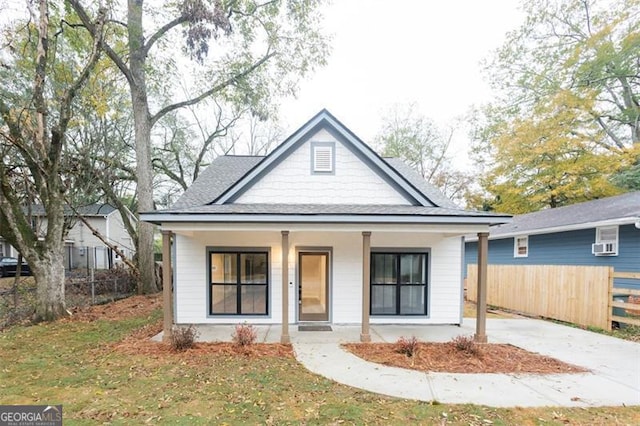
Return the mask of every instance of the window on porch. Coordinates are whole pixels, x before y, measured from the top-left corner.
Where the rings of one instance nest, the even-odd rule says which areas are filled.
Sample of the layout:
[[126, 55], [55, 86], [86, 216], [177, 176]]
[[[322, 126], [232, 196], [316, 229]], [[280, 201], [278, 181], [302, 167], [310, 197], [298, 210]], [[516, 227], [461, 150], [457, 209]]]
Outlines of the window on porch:
[[209, 252], [210, 272], [210, 298], [209, 303], [211, 315], [268, 315], [268, 252]]
[[427, 253], [371, 253], [371, 315], [427, 315]]

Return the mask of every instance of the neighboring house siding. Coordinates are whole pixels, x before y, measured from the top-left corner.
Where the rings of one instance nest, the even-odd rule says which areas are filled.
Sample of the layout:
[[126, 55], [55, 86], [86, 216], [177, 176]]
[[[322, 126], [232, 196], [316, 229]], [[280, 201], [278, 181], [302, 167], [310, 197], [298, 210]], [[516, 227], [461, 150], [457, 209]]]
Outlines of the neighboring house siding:
[[[321, 130], [270, 171], [237, 199], [236, 203], [297, 204], [357, 204], [410, 205], [409, 201], [403, 197], [386, 181], [371, 169], [349, 149], [338, 141], [327, 131]], [[335, 172], [328, 174], [313, 174], [311, 170], [311, 142], [335, 142]]]
[[[631, 225], [620, 225], [619, 230], [619, 247], [617, 256], [596, 256], [591, 253], [591, 246], [595, 241], [596, 230], [594, 228], [581, 230], [549, 234], [529, 235], [529, 252], [527, 257], [513, 257], [514, 238], [497, 239], [489, 241], [488, 264], [520, 265], [578, 265], [613, 266], [616, 271], [640, 272], [640, 230]], [[477, 264], [477, 242], [467, 242], [465, 253], [465, 264]], [[636, 280], [615, 280], [615, 286], [624, 287], [640, 287], [640, 283]]]
[[[94, 267], [98, 269], [107, 269], [115, 264], [122, 263], [121, 259], [114, 253], [80, 220], [75, 220], [65, 236], [66, 245], [65, 258], [65, 268], [69, 269]], [[114, 211], [106, 216], [84, 216], [89, 224], [111, 243], [124, 251], [125, 255], [131, 258], [135, 251], [132, 240], [124, 226], [121, 215], [118, 211]], [[38, 217], [38, 235], [45, 235], [47, 227], [47, 219], [43, 217]]]
[[[176, 302], [176, 322], [180, 324], [187, 323], [238, 323], [246, 321], [257, 324], [264, 323], [279, 323], [281, 319], [281, 236], [279, 232], [201, 232], [193, 236], [176, 235], [175, 244]], [[247, 317], [239, 316], [211, 317], [207, 315], [207, 247], [270, 247], [269, 315], [265, 317], [257, 316]], [[297, 321], [297, 284], [296, 248], [307, 249], [313, 247], [331, 248], [330, 319], [332, 323], [357, 324], [361, 322], [362, 290], [362, 234], [358, 232], [322, 232], [292, 231], [289, 236], [290, 247], [289, 292], [289, 318], [292, 323]], [[429, 277], [429, 317], [371, 317], [371, 323], [402, 323], [447, 324], [460, 322], [461, 285], [459, 267], [462, 258], [460, 238], [443, 238], [435, 234], [418, 234], [373, 232], [371, 238], [371, 248], [401, 248], [430, 249], [431, 255]]]

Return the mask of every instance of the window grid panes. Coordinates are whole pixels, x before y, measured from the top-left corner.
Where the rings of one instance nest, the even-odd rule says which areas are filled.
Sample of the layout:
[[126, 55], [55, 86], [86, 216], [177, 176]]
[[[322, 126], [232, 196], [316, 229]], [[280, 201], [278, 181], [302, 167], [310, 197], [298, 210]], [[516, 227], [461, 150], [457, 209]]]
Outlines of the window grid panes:
[[210, 315], [268, 315], [268, 252], [210, 252], [209, 258], [210, 266]]
[[370, 311], [372, 315], [427, 315], [427, 253], [371, 253], [371, 302]]

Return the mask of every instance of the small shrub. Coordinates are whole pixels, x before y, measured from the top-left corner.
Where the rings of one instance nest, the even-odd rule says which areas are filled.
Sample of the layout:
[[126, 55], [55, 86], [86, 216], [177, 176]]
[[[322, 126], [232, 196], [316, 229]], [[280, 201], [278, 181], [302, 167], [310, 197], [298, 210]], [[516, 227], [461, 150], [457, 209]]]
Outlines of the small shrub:
[[174, 326], [172, 329], [172, 335], [170, 341], [170, 345], [173, 351], [184, 351], [191, 348], [195, 346], [195, 341], [199, 335], [198, 332], [192, 324], [187, 327], [180, 327]]
[[257, 336], [257, 331], [253, 325], [249, 325], [245, 323], [243, 324], [236, 324], [235, 331], [232, 335], [232, 339], [233, 343], [239, 346], [243, 347], [248, 346], [256, 342]]
[[479, 352], [479, 348], [477, 344], [474, 340], [472, 336], [467, 336], [459, 335], [452, 339], [451, 343], [452, 343], [456, 350], [467, 353], [473, 355], [477, 355]]
[[396, 352], [407, 355], [408, 357], [412, 357], [416, 353], [418, 346], [418, 339], [414, 336], [408, 337], [401, 336], [396, 342]]

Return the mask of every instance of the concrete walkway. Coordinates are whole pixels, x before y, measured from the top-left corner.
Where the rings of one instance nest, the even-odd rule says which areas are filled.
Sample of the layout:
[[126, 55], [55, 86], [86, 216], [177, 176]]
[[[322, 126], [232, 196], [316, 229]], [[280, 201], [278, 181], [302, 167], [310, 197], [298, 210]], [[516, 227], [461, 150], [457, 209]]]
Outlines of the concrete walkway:
[[[363, 360], [342, 349], [339, 343], [358, 342], [360, 328], [356, 326], [332, 326], [332, 332], [299, 332], [296, 325], [290, 327], [291, 338], [297, 359], [309, 370], [343, 384], [390, 396], [443, 403], [470, 403], [496, 407], [575, 406], [579, 407], [598, 406], [640, 405], [640, 344], [545, 321], [529, 319], [488, 319], [487, 332], [491, 343], [507, 343], [589, 369], [590, 373], [542, 375], [522, 374], [476, 374], [426, 373], [375, 364]], [[463, 326], [413, 326], [371, 325], [372, 342], [394, 342], [401, 336], [415, 336], [422, 341], [445, 342], [458, 335], [473, 335], [476, 321], [466, 318]], [[233, 326], [199, 326], [201, 341], [228, 341], [233, 331]], [[265, 342], [278, 342], [281, 326], [257, 326], [259, 340]]]

